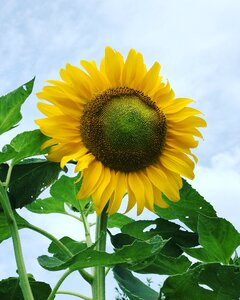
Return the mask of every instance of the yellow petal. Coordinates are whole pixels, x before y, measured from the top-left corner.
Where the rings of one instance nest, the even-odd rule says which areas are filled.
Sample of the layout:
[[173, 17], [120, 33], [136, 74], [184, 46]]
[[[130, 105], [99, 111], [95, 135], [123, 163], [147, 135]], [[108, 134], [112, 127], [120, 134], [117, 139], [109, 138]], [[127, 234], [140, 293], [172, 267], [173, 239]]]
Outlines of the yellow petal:
[[181, 110], [186, 107], [189, 103], [193, 102], [193, 100], [188, 98], [177, 98], [167, 104], [164, 109], [164, 113], [175, 113]]
[[181, 136], [187, 134], [191, 134], [200, 138], [204, 138], [203, 137], [200, 131], [197, 129], [193, 127], [181, 126], [177, 126], [170, 123], [168, 123], [168, 132], [171, 132], [172, 134]]
[[162, 164], [165, 168], [182, 175], [190, 179], [194, 178], [193, 168], [194, 170], [194, 164], [185, 154], [175, 151], [171, 151], [167, 150], [162, 153], [160, 157], [160, 160]]
[[79, 172], [88, 167], [89, 165], [95, 158], [92, 154], [93, 153], [89, 153], [79, 158], [78, 156], [77, 160], [78, 160], [77, 164], [75, 168], [75, 172]]
[[109, 87], [109, 83], [106, 77], [103, 73], [99, 71], [95, 62], [94, 61], [90, 62], [82, 60], [80, 63], [82, 63], [81, 64], [89, 74], [91, 77], [94, 83], [96, 90], [100, 90], [101, 91], [106, 89]]
[[190, 148], [196, 148], [198, 145], [198, 141], [194, 139], [192, 135], [188, 134], [179, 135], [175, 135], [171, 133], [169, 133], [166, 140], [166, 146], [169, 146], [175, 148], [179, 150], [186, 150]]
[[50, 117], [60, 115], [62, 114], [61, 110], [59, 110], [59, 108], [53, 105], [51, 105], [44, 103], [41, 102], [37, 103], [37, 106], [40, 111], [48, 117]]
[[145, 94], [147, 94], [152, 90], [154, 89], [155, 85], [156, 85], [159, 78], [160, 66], [161, 65], [157, 62], [156, 61], [146, 74], [141, 83], [139, 87]]
[[172, 102], [175, 97], [175, 94], [173, 90], [172, 89], [167, 93], [163, 94], [157, 98], [155, 99], [157, 100], [155, 100], [158, 106], [164, 111], [164, 108], [170, 103]]
[[125, 173], [119, 172], [117, 172], [116, 175], [116, 185], [113, 197], [111, 199], [110, 204], [109, 202], [108, 213], [109, 215], [113, 214], [116, 212], [117, 212], [121, 205], [122, 200], [126, 191], [126, 177]]
[[129, 83], [133, 81], [135, 77], [136, 70], [135, 66], [136, 62], [137, 54], [135, 50], [136, 49], [131, 49], [129, 52], [123, 68], [122, 77], [122, 82], [123, 86], [127, 86], [132, 87], [128, 85], [130, 84]]
[[83, 182], [79, 192], [78, 191], [77, 197], [80, 199], [86, 199], [91, 195], [93, 194], [100, 184], [104, 174], [103, 173], [104, 165], [103, 167], [102, 163], [96, 160], [90, 164], [88, 168], [83, 170]]
[[127, 184], [128, 194], [128, 204], [126, 209], [124, 213], [126, 213], [132, 209], [136, 203], [136, 200], [135, 195], [131, 190], [129, 186], [129, 184]]
[[154, 186], [153, 187], [154, 199], [154, 203], [158, 206], [162, 208], [166, 208], [170, 206], [162, 199], [162, 192], [159, 190]]
[[187, 119], [187, 118], [201, 113], [200, 111], [192, 108], [186, 107], [177, 112], [172, 113], [169, 113], [164, 110], [164, 113], [168, 121], [177, 122]]
[[77, 89], [79, 94], [82, 98], [91, 100], [90, 99], [93, 97], [93, 85], [91, 80], [89, 76], [84, 72], [78, 68], [69, 64], [67, 64], [65, 73], [67, 74], [71, 84], [74, 86], [74, 89]]
[[138, 172], [138, 176], [142, 183], [141, 183], [144, 189], [145, 200], [145, 204], [148, 210], [149, 209], [150, 211], [154, 211], [154, 201], [153, 190], [152, 185], [149, 179], [142, 171]]
[[133, 60], [133, 56], [130, 61], [129, 59], [129, 70], [131, 66], [132, 70], [133, 68], [132, 73], [135, 74], [130, 77], [126, 78], [124, 84], [129, 87], [134, 89], [138, 89], [147, 71], [146, 67], [144, 63], [142, 54], [138, 52], [134, 58]]
[[88, 149], [82, 144], [78, 144], [78, 145], [70, 155], [64, 156], [61, 160], [61, 161], [60, 165], [62, 169], [66, 164], [67, 163], [71, 160], [76, 160], [78, 156], [79, 157], [82, 156], [88, 152]]
[[136, 172], [131, 172], [128, 174], [127, 181], [128, 179], [128, 184], [137, 202], [137, 215], [140, 215], [142, 212], [144, 208], [145, 204], [145, 192], [144, 187], [138, 173]]
[[[114, 170], [110, 170], [110, 181], [109, 183], [102, 192], [100, 197], [100, 200], [98, 205], [96, 205], [96, 212], [98, 215], [101, 214], [101, 213], [109, 200], [111, 197], [115, 188], [116, 188], [116, 175]], [[95, 194], [93, 194], [93, 201], [95, 197]]]
[[174, 126], [179, 127], [181, 128], [182, 127], [190, 128], [188, 127], [206, 127], [207, 125], [205, 120], [199, 117], [195, 116], [190, 116], [192, 117], [189, 117], [181, 121], [177, 122], [175, 122], [176, 125]]
[[119, 52], [113, 51], [114, 50], [110, 47], [106, 47], [105, 52], [105, 71], [110, 83], [112, 87], [116, 87], [121, 86], [122, 82], [121, 77], [122, 79], [122, 72], [124, 61], [122, 56]]
[[48, 160], [56, 162], [60, 162], [63, 156], [70, 155], [72, 153], [72, 149], [77, 145], [72, 143], [69, 143], [65, 144], [61, 144], [50, 147], [52, 148], [49, 151], [48, 157], [47, 155]]
[[169, 181], [166, 175], [161, 169], [161, 167], [150, 166], [146, 168], [146, 172], [148, 177], [154, 186], [155, 186], [161, 191], [170, 199], [172, 200], [179, 199], [179, 195], [178, 190], [176, 187], [169, 184]]
[[41, 149], [42, 150], [48, 147], [58, 144], [58, 140], [56, 139], [50, 139], [48, 140], [42, 144]]

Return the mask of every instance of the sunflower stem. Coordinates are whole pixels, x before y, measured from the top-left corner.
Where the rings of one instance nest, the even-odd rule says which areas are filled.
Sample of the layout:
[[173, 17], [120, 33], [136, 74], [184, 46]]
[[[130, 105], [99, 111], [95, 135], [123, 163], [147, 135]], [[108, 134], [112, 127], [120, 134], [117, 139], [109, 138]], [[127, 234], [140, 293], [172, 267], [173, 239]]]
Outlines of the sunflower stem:
[[16, 220], [14, 216], [6, 190], [7, 187], [10, 180], [10, 176], [9, 174], [7, 182], [5, 183], [6, 187], [5, 189], [4, 186], [2, 182], [0, 182], [0, 202], [2, 206], [11, 234], [13, 243], [15, 257], [18, 271], [21, 289], [25, 300], [34, 300], [30, 285], [28, 279], [28, 277], [24, 261], [23, 256], [20, 239], [18, 231], [18, 228]]
[[[105, 252], [106, 248], [107, 226], [107, 221], [108, 219], [106, 211], [107, 209], [107, 205], [102, 212], [100, 216], [97, 216], [96, 229], [96, 250], [99, 251]], [[94, 269], [94, 277], [92, 287], [93, 296], [93, 300], [105, 300], [105, 267], [103, 266], [96, 266]]]
[[82, 208], [81, 209], [81, 205], [79, 205], [79, 209], [80, 211], [81, 217], [83, 224], [85, 233], [86, 243], [88, 247], [92, 246], [93, 243], [92, 242], [90, 231], [90, 227], [87, 219], [87, 214], [86, 216]]

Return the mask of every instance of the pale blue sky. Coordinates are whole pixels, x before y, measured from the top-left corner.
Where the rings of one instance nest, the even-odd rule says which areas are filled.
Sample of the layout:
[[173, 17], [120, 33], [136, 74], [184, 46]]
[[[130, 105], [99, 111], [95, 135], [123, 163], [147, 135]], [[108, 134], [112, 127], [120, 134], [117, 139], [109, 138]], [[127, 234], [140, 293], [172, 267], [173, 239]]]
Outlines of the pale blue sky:
[[[240, 180], [240, 106], [239, 94], [240, 66], [240, 38], [239, 34], [240, 22], [240, 1], [236, 0], [150, 0], [109, 0], [71, 1], [65, 0], [51, 1], [41, 0], [9, 1], [0, 0], [0, 57], [1, 61], [0, 74], [0, 94], [4, 94], [29, 80], [36, 75], [36, 82], [33, 93], [24, 106], [24, 118], [20, 126], [14, 131], [1, 136], [0, 147], [9, 142], [16, 132], [35, 128], [33, 120], [41, 116], [36, 108], [36, 92], [42, 88], [44, 80], [58, 78], [58, 70], [68, 62], [78, 65], [80, 58], [99, 61], [103, 55], [105, 46], [109, 45], [126, 55], [128, 51], [132, 47], [142, 52], [149, 67], [156, 59], [162, 64], [162, 77], [169, 80], [178, 97], [190, 97], [196, 100], [195, 106], [205, 113], [209, 128], [202, 130], [205, 138], [195, 153], [199, 156], [199, 163], [196, 169], [196, 178], [192, 183], [215, 207], [220, 215], [230, 220], [240, 231], [239, 208]], [[47, 242], [24, 230], [22, 234], [24, 241], [26, 254], [34, 247], [28, 262], [31, 273], [37, 270], [36, 277], [44, 279], [45, 271], [40, 269], [33, 262], [36, 256], [46, 252]], [[0, 250], [0, 277], [13, 275], [15, 266], [13, 261], [11, 268], [4, 264], [6, 257]], [[46, 223], [57, 236], [64, 221], [54, 216], [54, 223], [50, 217]], [[73, 224], [66, 221], [74, 236], [77, 237], [78, 231]], [[29, 218], [40, 225], [43, 219], [34, 215]], [[43, 243], [43, 251], [39, 252], [39, 243]], [[1, 245], [10, 247], [9, 241]], [[48, 277], [54, 283], [56, 279]]]

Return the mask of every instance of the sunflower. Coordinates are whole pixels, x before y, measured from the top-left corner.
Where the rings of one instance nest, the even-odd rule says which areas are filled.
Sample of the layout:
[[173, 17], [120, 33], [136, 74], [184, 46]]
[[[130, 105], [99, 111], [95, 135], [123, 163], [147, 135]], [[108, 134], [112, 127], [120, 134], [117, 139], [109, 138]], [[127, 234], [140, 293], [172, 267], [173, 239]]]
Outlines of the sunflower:
[[124, 195], [128, 192], [128, 201], [126, 212], [133, 208], [137, 203], [137, 215], [141, 213], [145, 207], [154, 212], [154, 204], [163, 207], [168, 207], [163, 197], [163, 193], [172, 201], [180, 200], [179, 191], [182, 186], [181, 176], [194, 179], [194, 163], [198, 160], [189, 149], [197, 147], [198, 142], [194, 137], [203, 138], [197, 127], [206, 127], [206, 122], [198, 116], [202, 112], [186, 106], [194, 100], [186, 98], [176, 98], [168, 82], [163, 82], [160, 74], [160, 64], [156, 61], [148, 71], [145, 65], [142, 55], [133, 49], [130, 50], [126, 59], [118, 52], [106, 46], [105, 56], [102, 60], [99, 69], [94, 61], [80, 61], [83, 69], [67, 64], [65, 69], [60, 70], [61, 80], [48, 80], [49, 85], [44, 87], [42, 91], [37, 94], [38, 98], [45, 100], [51, 103], [38, 102], [38, 108], [47, 118], [35, 120], [43, 133], [51, 138], [43, 144], [43, 148], [50, 147], [47, 159], [56, 162], [60, 162], [62, 167], [71, 160], [76, 161], [75, 172], [81, 172], [83, 180], [80, 190], [76, 196], [80, 199], [85, 199], [91, 196], [95, 206], [97, 214], [100, 214], [108, 202], [108, 214], [112, 214], [119, 210]]

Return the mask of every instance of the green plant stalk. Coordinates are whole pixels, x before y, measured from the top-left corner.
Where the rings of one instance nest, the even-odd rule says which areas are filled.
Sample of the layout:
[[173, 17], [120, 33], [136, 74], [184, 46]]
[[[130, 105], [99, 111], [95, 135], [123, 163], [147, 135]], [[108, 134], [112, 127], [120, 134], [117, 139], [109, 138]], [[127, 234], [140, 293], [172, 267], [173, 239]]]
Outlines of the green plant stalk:
[[3, 186], [1, 182], [0, 185], [0, 201], [10, 230], [13, 242], [14, 251], [20, 282], [21, 289], [25, 300], [34, 300], [27, 274], [23, 257], [22, 251], [18, 229], [17, 223], [14, 216], [9, 200], [6, 190]]
[[68, 291], [57, 291], [56, 294], [62, 294], [75, 296], [82, 299], [87, 300], [91, 300], [93, 299], [79, 293], [72, 292]]
[[53, 289], [49, 296], [47, 300], [53, 300], [55, 297], [56, 293], [58, 289], [62, 283], [66, 278], [67, 277], [74, 271], [76, 270], [72, 270], [68, 269], [60, 278]]
[[[107, 227], [107, 223], [108, 217], [106, 212], [107, 208], [107, 205], [102, 212], [101, 216], [97, 216], [96, 229], [96, 250], [105, 252], [106, 248]], [[92, 287], [93, 300], [105, 300], [105, 267], [103, 266], [96, 266], [94, 269], [94, 275]]]
[[83, 208], [82, 210], [81, 205], [79, 205], [79, 209], [80, 211], [83, 224], [85, 233], [86, 243], [88, 247], [92, 246], [92, 241], [90, 233], [90, 228], [86, 215], [84, 213]]

